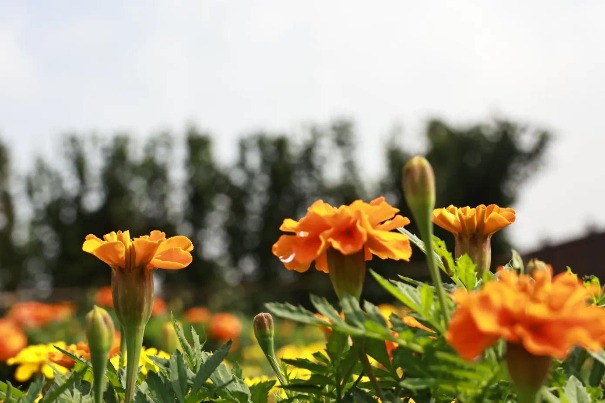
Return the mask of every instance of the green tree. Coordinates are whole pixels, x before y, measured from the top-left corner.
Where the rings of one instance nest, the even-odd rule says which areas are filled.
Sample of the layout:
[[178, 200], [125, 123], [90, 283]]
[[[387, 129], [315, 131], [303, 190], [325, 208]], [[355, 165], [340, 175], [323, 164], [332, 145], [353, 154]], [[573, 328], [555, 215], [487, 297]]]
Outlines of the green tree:
[[11, 182], [12, 176], [9, 154], [9, 150], [3, 142], [0, 142], [0, 290], [5, 289], [14, 289], [21, 280], [24, 274], [23, 266], [24, 262], [23, 250], [15, 243], [14, 235], [16, 220], [15, 204]]

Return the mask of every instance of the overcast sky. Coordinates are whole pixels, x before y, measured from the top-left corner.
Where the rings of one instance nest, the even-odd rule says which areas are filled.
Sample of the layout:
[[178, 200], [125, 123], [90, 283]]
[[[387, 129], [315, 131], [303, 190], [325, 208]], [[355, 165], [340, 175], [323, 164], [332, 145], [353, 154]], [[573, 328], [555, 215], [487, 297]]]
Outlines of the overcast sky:
[[189, 2], [54, 1], [50, 2], [0, 0], [0, 136], [11, 145], [17, 167], [26, 166], [35, 154], [52, 150], [60, 133], [71, 131], [111, 134], [121, 129], [143, 136], [165, 129], [181, 132], [191, 122], [214, 134], [219, 155], [227, 160], [233, 157], [237, 138], [258, 129], [295, 131], [307, 123], [326, 123], [338, 116], [350, 116], [356, 121], [364, 158], [361, 163], [368, 175], [375, 175], [383, 145], [394, 125], [403, 126], [402, 143], [417, 148], [422, 127], [430, 117], [440, 117], [452, 124], [484, 122], [496, 115], [552, 130], [557, 137], [547, 157], [547, 168], [523, 187], [517, 208], [517, 221], [510, 229], [516, 247], [526, 252], [546, 240], [566, 240], [582, 235], [589, 227], [605, 230], [605, 106], [605, 2], [598, 0], [574, 1], [297, 1], [217, 1], [197, 0]]

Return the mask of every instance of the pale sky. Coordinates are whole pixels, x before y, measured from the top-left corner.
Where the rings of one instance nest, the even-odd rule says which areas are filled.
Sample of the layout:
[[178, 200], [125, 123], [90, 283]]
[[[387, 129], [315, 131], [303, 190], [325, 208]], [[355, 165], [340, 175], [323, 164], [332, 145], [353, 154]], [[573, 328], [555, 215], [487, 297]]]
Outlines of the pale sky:
[[552, 242], [581, 236], [588, 227], [605, 230], [605, 120], [600, 115], [605, 109], [605, 2], [599, 0], [573, 1], [300, 1], [275, 0], [255, 1], [105, 1], [93, 2], [63, 1], [45, 2], [0, 0], [0, 136], [11, 145], [17, 168], [26, 166], [39, 153], [56, 150], [59, 135], [68, 131], [109, 134], [124, 130], [143, 137], [163, 129], [182, 132], [189, 122], [216, 135], [217, 154], [227, 161], [234, 156], [237, 138], [258, 129], [295, 132], [308, 123], [326, 124], [335, 117], [352, 117], [357, 124], [360, 144], [360, 164], [370, 178], [380, 173], [383, 145], [395, 125], [403, 126], [402, 143], [417, 149], [421, 132], [428, 118], [439, 117], [454, 125], [487, 121], [493, 117], [502, 117], [552, 130], [557, 137], [548, 155], [546, 169], [523, 187], [517, 209], [517, 222], [509, 229], [516, 248], [527, 251], [549, 238]]

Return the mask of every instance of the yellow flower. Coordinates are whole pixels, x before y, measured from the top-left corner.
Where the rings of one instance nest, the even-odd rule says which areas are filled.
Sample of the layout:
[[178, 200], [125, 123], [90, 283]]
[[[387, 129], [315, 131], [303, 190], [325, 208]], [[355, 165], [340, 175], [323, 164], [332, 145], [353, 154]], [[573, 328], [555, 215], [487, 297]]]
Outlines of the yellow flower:
[[114, 269], [119, 268], [129, 270], [144, 268], [149, 270], [157, 268], [164, 269], [180, 269], [189, 265], [192, 260], [190, 252], [194, 249], [191, 242], [186, 236], [177, 236], [166, 239], [165, 233], [155, 230], [149, 235], [131, 239], [129, 231], [119, 231], [106, 234], [102, 240], [91, 234], [87, 235], [83, 246], [83, 250], [94, 255]]
[[[151, 356], [168, 359], [171, 358], [169, 354], [156, 348], [148, 348], [142, 347], [139, 362], [139, 366], [143, 375], [147, 375], [149, 371], [158, 372], [159, 368], [149, 357]], [[111, 364], [113, 365], [115, 369], [118, 369], [120, 360], [120, 356], [116, 355], [110, 359]], [[127, 357], [125, 355], [124, 359]]]
[[477, 271], [480, 276], [491, 267], [491, 247], [490, 240], [493, 234], [511, 224], [516, 220], [515, 211], [511, 208], [502, 208], [494, 204], [486, 206], [482, 204], [474, 208], [467, 207], [459, 208], [451, 205], [446, 208], [441, 208], [433, 210], [433, 222], [438, 226], [452, 233], [455, 237], [455, 254], [457, 258], [465, 254], [469, 256], [477, 266]]
[[62, 373], [68, 373], [68, 369], [51, 361], [52, 355], [59, 352], [54, 346], [66, 349], [66, 342], [59, 341], [51, 344], [30, 345], [24, 348], [14, 357], [7, 360], [7, 365], [18, 365], [14, 375], [15, 379], [20, 382], [24, 382], [30, 379], [33, 375], [41, 373], [48, 379], [54, 379], [54, 373], [53, 369]]
[[[276, 352], [276, 356], [281, 359], [290, 359], [305, 358], [312, 361], [317, 361], [313, 356], [314, 353], [323, 350], [325, 347], [325, 343], [317, 342], [304, 346], [298, 346], [291, 344], [284, 345]], [[293, 371], [290, 374], [290, 378], [307, 379], [311, 376], [311, 372], [309, 370], [300, 368], [289, 368]]]
[[190, 252], [194, 249], [191, 242], [186, 236], [177, 236], [166, 239], [165, 233], [155, 230], [148, 235], [131, 239], [129, 231], [123, 231], [114, 232], [104, 235], [103, 240], [93, 235], [87, 235], [82, 248], [85, 252], [92, 254], [110, 266], [112, 270], [112, 298], [116, 315], [121, 325], [129, 356], [127, 365], [125, 401], [133, 400], [137, 371], [136, 365], [139, 361], [144, 331], [146, 325], [151, 315], [154, 299], [154, 286], [152, 273], [153, 269], [181, 269], [189, 265], [193, 259]]

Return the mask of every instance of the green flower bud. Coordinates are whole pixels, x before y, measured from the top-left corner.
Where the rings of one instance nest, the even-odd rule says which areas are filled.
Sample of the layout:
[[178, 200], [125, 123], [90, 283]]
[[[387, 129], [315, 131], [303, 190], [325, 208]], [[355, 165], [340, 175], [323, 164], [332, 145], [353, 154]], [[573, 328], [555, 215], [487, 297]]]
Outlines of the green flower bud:
[[113, 343], [115, 328], [112, 318], [106, 310], [95, 305], [91, 311], [86, 315], [85, 319], [86, 325], [85, 330], [91, 353], [91, 355], [93, 351], [103, 353], [107, 355]]
[[269, 313], [258, 313], [253, 320], [253, 326], [255, 337], [265, 356], [276, 375], [281, 385], [284, 386], [289, 382], [282, 372], [275, 355], [274, 346], [274, 325], [272, 315]]
[[105, 387], [105, 371], [107, 363], [109, 351], [112, 346], [115, 332], [113, 321], [107, 311], [95, 305], [92, 310], [86, 315], [85, 320], [86, 324], [85, 331], [88, 341], [90, 352], [90, 357], [93, 368], [93, 385], [95, 402], [102, 402], [102, 394]]
[[417, 219], [419, 215], [430, 217], [435, 205], [435, 177], [431, 164], [423, 157], [419, 156], [415, 156], [406, 163], [403, 169], [403, 175], [402, 182], [405, 198], [408, 205]]
[[272, 315], [269, 313], [260, 313], [254, 317], [253, 322], [253, 327], [255, 336], [259, 345], [265, 354], [268, 355], [274, 356], [274, 325]]

